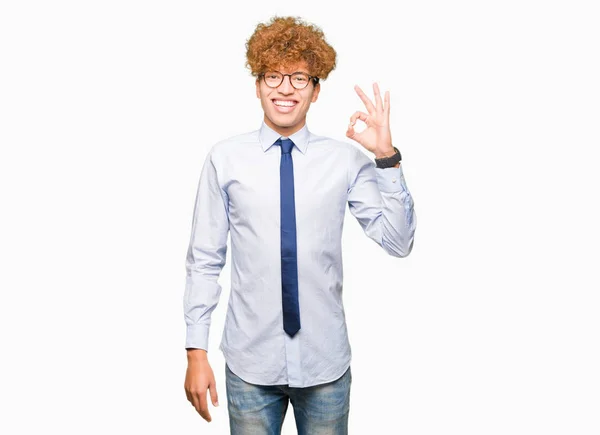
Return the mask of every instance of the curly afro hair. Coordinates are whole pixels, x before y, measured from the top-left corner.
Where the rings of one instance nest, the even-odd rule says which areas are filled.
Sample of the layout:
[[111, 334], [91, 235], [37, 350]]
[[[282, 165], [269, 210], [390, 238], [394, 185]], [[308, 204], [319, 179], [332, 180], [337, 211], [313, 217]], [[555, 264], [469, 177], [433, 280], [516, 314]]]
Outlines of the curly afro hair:
[[323, 31], [319, 27], [307, 23], [296, 17], [283, 17], [273, 16], [268, 23], [262, 23], [258, 24], [253, 34], [246, 42], [246, 61], [245, 66], [251, 70], [251, 74], [255, 77], [271, 69], [275, 69], [281, 66], [286, 68], [302, 61], [307, 63], [310, 74], [324, 80], [336, 66], [336, 52], [325, 40]]

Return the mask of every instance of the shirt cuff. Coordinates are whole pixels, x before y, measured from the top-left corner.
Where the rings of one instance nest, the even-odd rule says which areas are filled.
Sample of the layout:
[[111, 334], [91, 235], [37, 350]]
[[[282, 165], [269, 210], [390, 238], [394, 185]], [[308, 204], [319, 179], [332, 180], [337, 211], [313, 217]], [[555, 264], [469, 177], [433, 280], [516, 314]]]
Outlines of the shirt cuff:
[[393, 167], [389, 168], [375, 168], [376, 175], [378, 184], [380, 191], [392, 193], [406, 191], [407, 189], [405, 180], [404, 175], [402, 169], [402, 164], [397, 168]]
[[208, 348], [209, 328], [204, 325], [198, 324], [196, 325], [187, 325], [186, 336], [186, 341], [185, 348], [192, 348], [203, 349], [208, 352]]

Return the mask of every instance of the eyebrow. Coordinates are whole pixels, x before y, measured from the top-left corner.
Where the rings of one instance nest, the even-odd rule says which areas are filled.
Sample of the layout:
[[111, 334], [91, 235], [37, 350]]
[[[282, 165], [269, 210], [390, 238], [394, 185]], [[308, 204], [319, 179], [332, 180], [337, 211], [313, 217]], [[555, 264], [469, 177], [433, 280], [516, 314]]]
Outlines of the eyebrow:
[[[303, 73], [309, 75], [310, 75], [310, 73], [305, 71], [296, 71], [288, 74]], [[269, 71], [274, 72], [278, 72], [282, 74], [285, 74], [282, 72], [274, 69]]]

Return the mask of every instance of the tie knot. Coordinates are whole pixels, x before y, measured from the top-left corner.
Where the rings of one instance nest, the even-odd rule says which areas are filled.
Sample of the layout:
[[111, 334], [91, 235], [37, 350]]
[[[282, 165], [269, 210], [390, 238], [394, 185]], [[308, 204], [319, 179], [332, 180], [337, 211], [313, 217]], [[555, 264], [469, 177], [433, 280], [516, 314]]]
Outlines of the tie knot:
[[290, 154], [292, 149], [294, 145], [293, 141], [291, 139], [287, 139], [279, 138], [276, 142], [275, 144], [280, 145], [282, 149], [282, 154]]

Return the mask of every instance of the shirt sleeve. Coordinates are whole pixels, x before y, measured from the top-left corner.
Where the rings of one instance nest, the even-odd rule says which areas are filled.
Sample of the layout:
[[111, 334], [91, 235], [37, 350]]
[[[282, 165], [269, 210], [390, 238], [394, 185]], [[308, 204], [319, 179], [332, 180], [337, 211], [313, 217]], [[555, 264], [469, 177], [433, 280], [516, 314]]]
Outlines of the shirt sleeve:
[[211, 152], [205, 160], [198, 185], [193, 215], [191, 235], [186, 260], [186, 283], [184, 295], [184, 316], [186, 324], [186, 348], [198, 348], [208, 351], [208, 343], [211, 314], [217, 305], [222, 288], [218, 281], [222, 269], [226, 262], [227, 240], [229, 230], [228, 197], [225, 191], [220, 187], [217, 176], [217, 172]]
[[353, 216], [358, 220], [366, 235], [377, 243], [390, 255], [397, 257], [405, 257], [409, 255], [413, 246], [417, 220], [412, 197], [407, 187], [402, 168], [402, 164], [397, 168], [376, 168], [375, 162], [367, 157], [363, 152], [355, 147], [351, 148], [348, 168], [349, 184], [348, 199], [349, 209]]

